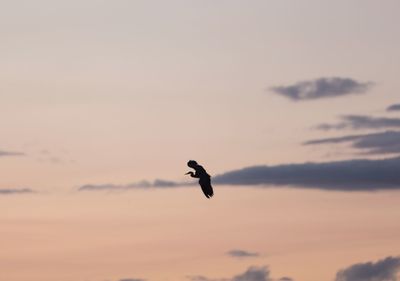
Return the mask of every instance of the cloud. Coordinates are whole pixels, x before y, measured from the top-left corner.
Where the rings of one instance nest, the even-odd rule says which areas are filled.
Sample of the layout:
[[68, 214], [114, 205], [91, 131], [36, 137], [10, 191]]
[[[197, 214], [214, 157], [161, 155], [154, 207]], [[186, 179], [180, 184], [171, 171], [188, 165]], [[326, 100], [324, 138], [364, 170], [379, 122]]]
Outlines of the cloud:
[[263, 267], [250, 267], [247, 271], [242, 274], [234, 276], [231, 281], [272, 281], [272, 280], [269, 275], [271, 274], [266, 266]]
[[192, 281], [274, 281], [272, 280], [274, 279], [270, 278], [270, 272], [267, 266], [260, 267], [257, 267], [253, 266], [247, 269], [244, 273], [237, 275], [231, 278], [214, 279], [206, 277], [201, 275], [193, 276], [188, 276], [188, 278]]
[[25, 153], [19, 152], [8, 151], [4, 151], [0, 150], [0, 157], [7, 156], [25, 156]]
[[319, 99], [322, 98], [335, 97], [353, 94], [358, 94], [365, 93], [372, 87], [373, 83], [371, 82], [359, 82], [350, 78], [332, 77], [330, 78], [319, 78], [314, 80], [302, 81], [292, 85], [284, 86], [277, 86], [270, 88], [271, 91], [295, 101]]
[[271, 166], [254, 166], [228, 172], [218, 175], [213, 178], [213, 183], [218, 184], [252, 186], [288, 186], [306, 188], [312, 188], [325, 190], [348, 191], [372, 191], [392, 189], [400, 190], [400, 158], [387, 158], [389, 159], [371, 160], [362, 159], [358, 160], [349, 160], [332, 162], [314, 163], [290, 164]]
[[[281, 186], [301, 188], [310, 188], [323, 190], [340, 191], [368, 191], [391, 190], [400, 190], [400, 157], [373, 160], [363, 159], [358, 159], [328, 162], [311, 162], [295, 164], [287, 164], [272, 166], [253, 166], [227, 172], [217, 175], [212, 178], [213, 185], [248, 186], [265, 187], [272, 186], [276, 187]], [[78, 191], [121, 191], [137, 189], [158, 188], [168, 188], [185, 187], [198, 183], [189, 183], [158, 180], [152, 182], [145, 181], [137, 183], [125, 185], [104, 184], [102, 185], [85, 185], [80, 187]], [[345, 137], [350, 140], [358, 136]], [[328, 141], [336, 142], [341, 140], [332, 139]], [[318, 140], [320, 142], [329, 140]]]
[[21, 189], [0, 189], [0, 195], [7, 195], [20, 194], [33, 193], [35, 192], [31, 189], [27, 188], [23, 188]]
[[325, 138], [307, 141], [302, 145], [314, 145], [329, 144], [350, 143], [352, 147], [356, 149], [361, 150], [367, 154], [396, 154], [400, 153], [400, 131], [384, 131], [386, 132], [373, 133], [369, 134], [351, 135], [339, 137], [329, 138]]
[[387, 108], [386, 110], [389, 111], [400, 111], [400, 104], [394, 104], [388, 107]]
[[278, 279], [274, 279], [270, 277], [270, 272], [267, 266], [263, 266], [259, 267], [255, 266], [250, 266], [244, 273], [240, 274], [237, 275], [230, 278], [219, 278], [217, 279], [213, 278], [209, 278], [202, 275], [192, 276], [188, 276], [188, 279], [192, 281], [275, 281], [273, 280], [282, 281], [293, 281], [293, 279], [287, 277], [283, 277]]
[[343, 129], [356, 129], [354, 130], [363, 129], [371, 129], [394, 128], [400, 128], [400, 118], [375, 117], [366, 116], [360, 115], [346, 115], [341, 117], [342, 120], [343, 121], [335, 124], [328, 124], [326, 123], [318, 125], [316, 128], [320, 130], [325, 130], [325, 131], [334, 129], [338, 130]]
[[232, 257], [242, 258], [249, 257], [255, 257], [259, 256], [259, 253], [255, 252], [250, 252], [243, 250], [237, 249], [233, 249], [235, 250], [228, 251], [227, 254], [228, 255]]
[[213, 279], [206, 277], [202, 275], [195, 275], [193, 276], [187, 276], [188, 279], [192, 281], [229, 281], [229, 279]]
[[78, 190], [81, 191], [90, 191], [111, 190], [115, 190], [115, 191], [119, 190], [123, 191], [124, 190], [136, 189], [157, 188], [167, 188], [178, 187], [184, 185], [189, 185], [189, 184], [174, 182], [175, 181], [170, 181], [158, 179], [156, 179], [156, 180], [152, 182], [148, 181], [142, 181], [140, 182], [123, 185], [109, 184], [103, 184], [97, 185], [89, 184], [81, 186]]
[[341, 270], [337, 273], [335, 281], [398, 281], [397, 274], [400, 270], [400, 257], [387, 257], [387, 258], [380, 260], [376, 262], [359, 263], [351, 266], [345, 269]]

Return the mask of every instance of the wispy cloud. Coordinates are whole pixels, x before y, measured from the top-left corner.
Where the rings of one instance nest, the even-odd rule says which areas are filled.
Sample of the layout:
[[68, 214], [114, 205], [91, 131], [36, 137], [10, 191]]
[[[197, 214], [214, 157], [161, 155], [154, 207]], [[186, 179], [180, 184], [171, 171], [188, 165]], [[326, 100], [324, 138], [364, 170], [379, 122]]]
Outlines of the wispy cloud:
[[365, 93], [373, 86], [373, 82], [360, 82], [350, 78], [335, 77], [327, 78], [322, 77], [314, 80], [302, 81], [296, 83], [291, 85], [283, 86], [279, 86], [271, 87], [270, 90], [275, 93], [286, 97], [290, 99], [295, 101], [310, 100], [324, 98], [335, 97], [353, 94], [358, 94]]
[[25, 153], [12, 151], [8, 151], [0, 150], [0, 157], [7, 156], [25, 156]]
[[326, 138], [311, 140], [302, 144], [304, 145], [316, 145], [329, 144], [350, 143], [353, 148], [360, 150], [367, 154], [400, 154], [400, 131], [384, 131], [386, 132], [373, 133], [369, 134], [351, 135], [344, 136], [340, 137]]
[[106, 190], [112, 191], [112, 190], [116, 191], [121, 190], [121, 191], [126, 190], [136, 189], [159, 188], [166, 188], [179, 187], [185, 185], [190, 185], [187, 183], [179, 183], [177, 182], [158, 179], [156, 179], [156, 180], [152, 182], [148, 181], [142, 181], [140, 182], [123, 185], [113, 184], [99, 184], [97, 185], [93, 184], [89, 184], [81, 186], [78, 190], [81, 191], [102, 191], [100, 190], [108, 191]]
[[337, 273], [335, 281], [398, 281], [397, 275], [400, 271], [400, 257], [388, 257], [386, 258], [375, 262], [359, 263], [351, 266], [345, 269], [341, 270]]
[[31, 193], [35, 193], [35, 191], [31, 189], [27, 188], [23, 188], [19, 189], [0, 189], [0, 195], [5, 195], [22, 194]]
[[387, 107], [387, 111], [400, 111], [400, 104], [392, 104], [394, 105], [389, 105], [391, 106]]
[[320, 130], [330, 130], [334, 129], [338, 130], [343, 129], [356, 129], [354, 130], [363, 129], [375, 129], [396, 128], [400, 128], [400, 118], [375, 117], [359, 115], [346, 115], [341, 117], [340, 117], [342, 121], [338, 123], [334, 124], [330, 124], [324, 123], [317, 126], [316, 128]]
[[238, 249], [234, 249], [227, 252], [227, 256], [228, 255], [232, 257], [241, 258], [251, 257], [255, 257], [259, 256], [259, 253], [255, 252], [251, 252], [243, 250]]

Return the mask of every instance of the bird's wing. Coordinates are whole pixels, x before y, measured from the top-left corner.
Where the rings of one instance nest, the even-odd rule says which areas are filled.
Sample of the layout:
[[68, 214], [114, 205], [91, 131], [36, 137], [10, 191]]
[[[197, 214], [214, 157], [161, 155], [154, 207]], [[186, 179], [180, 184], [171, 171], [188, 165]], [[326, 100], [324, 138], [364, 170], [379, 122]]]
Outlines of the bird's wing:
[[209, 181], [200, 181], [200, 185], [202, 189], [203, 192], [207, 198], [208, 198], [212, 197], [214, 193], [213, 194], [213, 189], [211, 185], [211, 182]]

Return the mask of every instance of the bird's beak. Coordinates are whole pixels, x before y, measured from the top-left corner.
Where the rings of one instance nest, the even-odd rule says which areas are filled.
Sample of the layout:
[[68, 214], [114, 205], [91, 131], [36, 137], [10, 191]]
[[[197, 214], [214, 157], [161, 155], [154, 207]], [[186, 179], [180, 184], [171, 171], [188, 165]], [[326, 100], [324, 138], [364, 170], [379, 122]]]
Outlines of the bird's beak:
[[187, 172], [187, 173], [184, 174], [186, 175], [191, 174], [189, 173], [191, 172]]

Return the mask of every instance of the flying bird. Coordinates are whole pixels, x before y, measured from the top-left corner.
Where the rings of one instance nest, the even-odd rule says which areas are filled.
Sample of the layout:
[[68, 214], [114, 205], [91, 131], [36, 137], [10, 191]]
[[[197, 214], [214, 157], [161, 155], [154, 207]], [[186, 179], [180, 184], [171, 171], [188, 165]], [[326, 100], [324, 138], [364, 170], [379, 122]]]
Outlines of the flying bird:
[[211, 176], [207, 173], [205, 169], [195, 161], [194, 160], [190, 160], [187, 164], [189, 167], [194, 169], [195, 170], [194, 174], [192, 171], [186, 173], [186, 175], [189, 175], [194, 178], [199, 178], [199, 183], [203, 192], [207, 198], [209, 198], [213, 196], [213, 189], [211, 185]]

